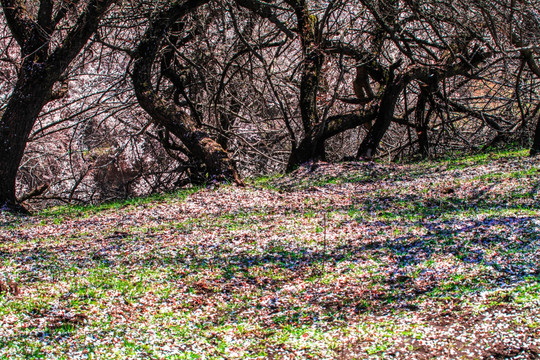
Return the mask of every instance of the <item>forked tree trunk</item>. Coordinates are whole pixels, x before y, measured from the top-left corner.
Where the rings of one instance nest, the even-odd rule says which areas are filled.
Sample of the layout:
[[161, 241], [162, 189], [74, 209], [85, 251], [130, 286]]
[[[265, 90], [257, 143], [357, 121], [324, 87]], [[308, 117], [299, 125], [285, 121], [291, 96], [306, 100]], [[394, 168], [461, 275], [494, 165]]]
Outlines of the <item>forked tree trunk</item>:
[[166, 101], [157, 94], [152, 85], [152, 68], [165, 37], [168, 31], [174, 23], [198, 7], [208, 2], [208, 0], [187, 0], [176, 2], [166, 11], [154, 18], [146, 31], [134, 54], [134, 66], [132, 78], [136, 95], [140, 105], [151, 117], [154, 122], [165, 127], [170, 132], [180, 139], [185, 146], [189, 149], [194, 157], [204, 162], [210, 177], [218, 181], [231, 181], [239, 185], [243, 185], [234, 163], [224, 148], [206, 132], [199, 128], [194, 120], [179, 107]]

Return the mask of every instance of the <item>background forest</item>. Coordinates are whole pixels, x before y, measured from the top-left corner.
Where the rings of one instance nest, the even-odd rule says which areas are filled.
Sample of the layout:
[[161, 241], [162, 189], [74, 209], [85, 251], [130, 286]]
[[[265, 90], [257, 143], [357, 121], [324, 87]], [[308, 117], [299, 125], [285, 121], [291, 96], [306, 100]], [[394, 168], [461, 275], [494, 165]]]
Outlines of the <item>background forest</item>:
[[393, 161], [434, 157], [452, 151], [470, 151], [511, 142], [530, 147], [533, 155], [540, 151], [539, 113], [540, 55], [540, 2], [511, 0], [485, 1], [361, 0], [357, 1], [321, 0], [181, 0], [175, 1], [51, 0], [2, 0], [0, 49], [0, 203], [6, 209], [19, 211], [61, 203], [93, 203], [172, 190], [192, 184], [226, 181], [241, 184], [244, 177], [289, 171], [308, 161], [333, 161], [383, 158]]

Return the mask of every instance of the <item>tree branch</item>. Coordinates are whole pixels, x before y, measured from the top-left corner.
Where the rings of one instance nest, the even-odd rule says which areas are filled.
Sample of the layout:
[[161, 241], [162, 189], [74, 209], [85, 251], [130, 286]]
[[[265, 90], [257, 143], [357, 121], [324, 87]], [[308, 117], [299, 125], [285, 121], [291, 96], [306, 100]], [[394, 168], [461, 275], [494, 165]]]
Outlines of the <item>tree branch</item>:
[[51, 55], [47, 61], [47, 67], [52, 68], [61, 69], [65, 69], [71, 61], [80, 51], [87, 42], [89, 37], [96, 32], [100, 19], [112, 4], [118, 0], [90, 0], [83, 12], [77, 20], [75, 27], [71, 30], [62, 43]]
[[282, 22], [278, 19], [273, 10], [271, 5], [257, 0], [236, 0], [236, 3], [241, 6], [270, 21], [290, 39], [294, 39], [296, 34], [290, 29]]
[[28, 14], [22, 0], [0, 0], [6, 21], [11, 32], [13, 36], [21, 48], [23, 48], [27, 39], [28, 39], [30, 31], [30, 26], [31, 19]]

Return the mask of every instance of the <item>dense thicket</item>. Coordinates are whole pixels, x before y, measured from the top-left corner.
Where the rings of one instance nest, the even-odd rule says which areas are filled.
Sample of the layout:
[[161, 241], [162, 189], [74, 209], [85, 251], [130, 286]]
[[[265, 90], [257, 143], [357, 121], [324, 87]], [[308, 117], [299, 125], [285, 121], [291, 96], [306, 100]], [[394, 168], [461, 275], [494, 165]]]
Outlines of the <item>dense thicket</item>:
[[108, 1], [104, 0], [54, 1], [1, 0], [3, 18], [0, 48], [1, 119], [0, 124], [0, 206], [20, 211], [19, 203], [44, 205], [54, 202], [93, 202], [169, 190], [176, 187], [213, 181], [229, 181], [242, 184], [241, 176], [291, 170], [302, 163], [314, 160], [371, 159], [380, 155], [392, 159], [431, 157], [450, 150], [471, 150], [515, 141], [530, 147], [533, 155], [540, 151], [539, 101], [540, 67], [540, 5], [539, 1], [362, 0], [358, 1], [318, 0], [248, 0]]

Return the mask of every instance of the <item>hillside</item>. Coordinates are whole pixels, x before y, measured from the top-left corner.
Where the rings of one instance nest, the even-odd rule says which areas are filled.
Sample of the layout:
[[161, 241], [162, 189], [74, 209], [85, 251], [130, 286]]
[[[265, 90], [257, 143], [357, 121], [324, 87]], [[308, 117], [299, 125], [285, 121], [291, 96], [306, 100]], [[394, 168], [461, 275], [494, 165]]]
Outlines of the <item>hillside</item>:
[[486, 359], [537, 359], [540, 355], [540, 201], [539, 188], [540, 160], [526, 157], [524, 151], [510, 151], [408, 165], [369, 163], [320, 164], [313, 172], [303, 166], [288, 176], [255, 180], [245, 188], [230, 186], [187, 190], [164, 196], [86, 208], [67, 207], [51, 209], [28, 219], [0, 214], [0, 358], [193, 359], [201, 358]]

